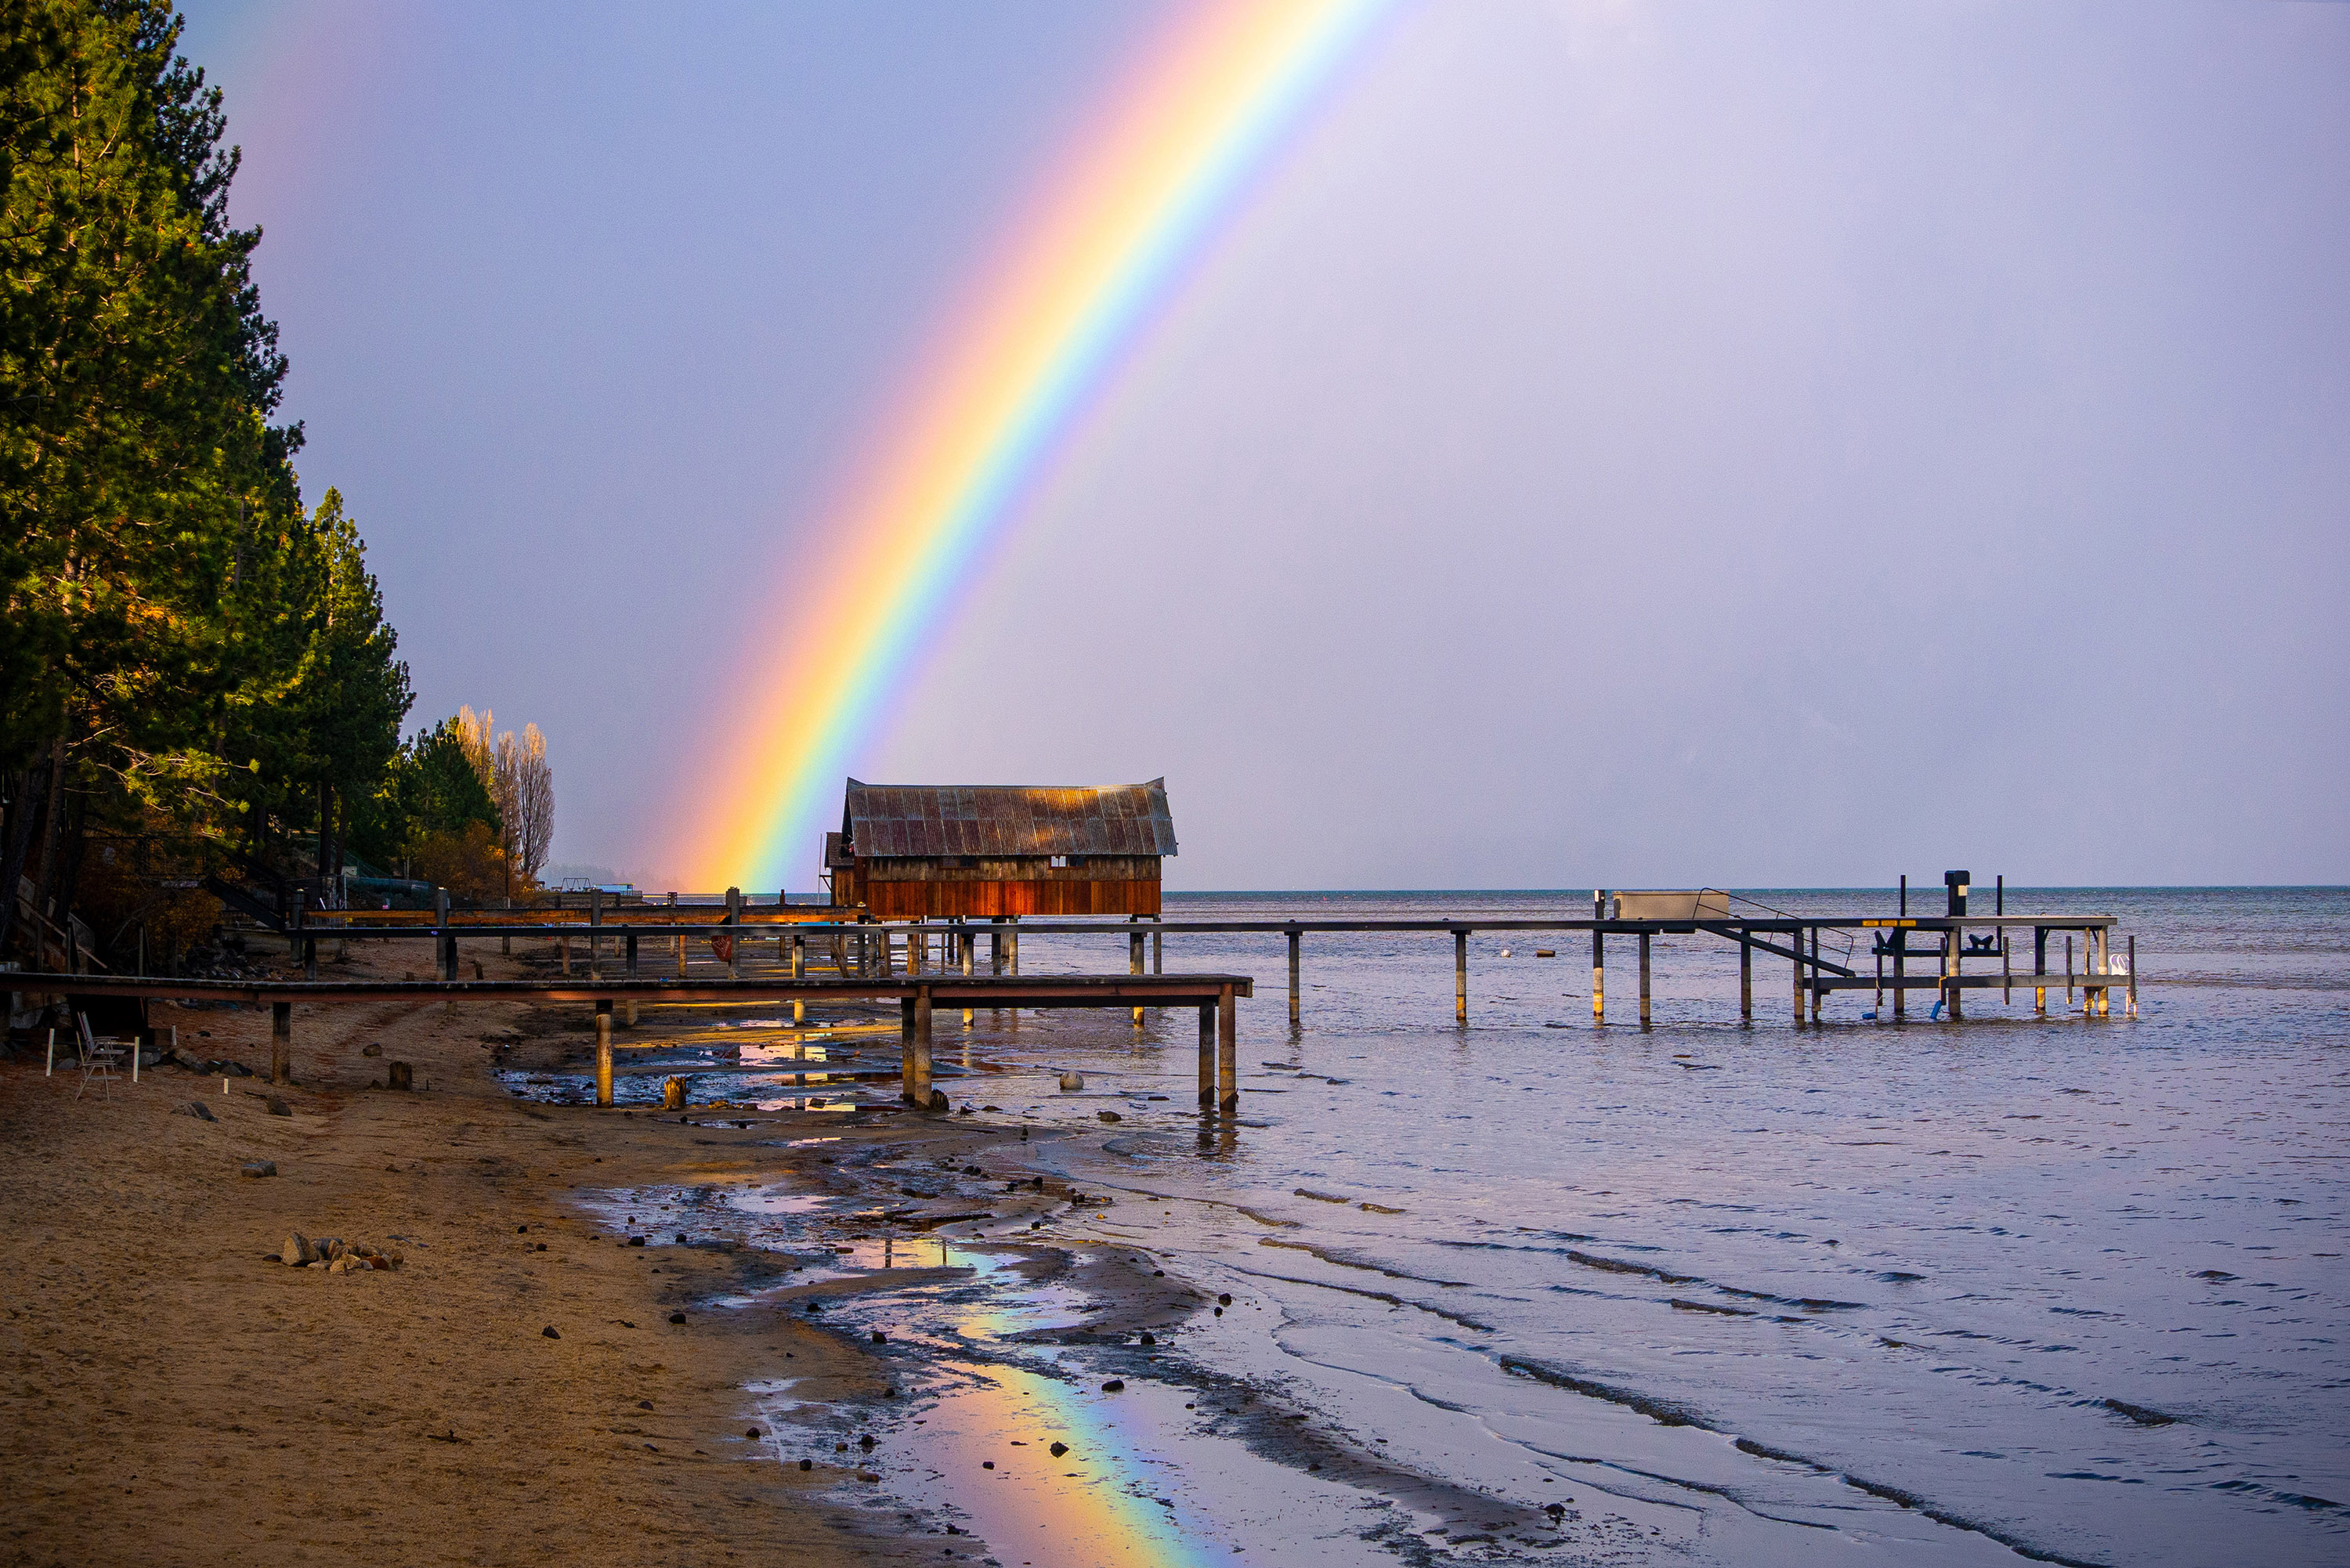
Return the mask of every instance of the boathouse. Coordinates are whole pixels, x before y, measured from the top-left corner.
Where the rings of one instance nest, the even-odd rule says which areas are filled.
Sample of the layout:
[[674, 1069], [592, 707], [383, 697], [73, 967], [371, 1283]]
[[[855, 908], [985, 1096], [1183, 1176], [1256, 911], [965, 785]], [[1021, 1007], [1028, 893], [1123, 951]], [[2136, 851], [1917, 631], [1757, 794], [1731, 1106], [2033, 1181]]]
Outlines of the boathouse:
[[825, 861], [832, 904], [887, 919], [1055, 915], [1158, 915], [1161, 909], [1161, 859], [1177, 852], [1163, 778], [1138, 784], [1070, 787], [1019, 786], [878, 785], [847, 779], [841, 830], [826, 838]]

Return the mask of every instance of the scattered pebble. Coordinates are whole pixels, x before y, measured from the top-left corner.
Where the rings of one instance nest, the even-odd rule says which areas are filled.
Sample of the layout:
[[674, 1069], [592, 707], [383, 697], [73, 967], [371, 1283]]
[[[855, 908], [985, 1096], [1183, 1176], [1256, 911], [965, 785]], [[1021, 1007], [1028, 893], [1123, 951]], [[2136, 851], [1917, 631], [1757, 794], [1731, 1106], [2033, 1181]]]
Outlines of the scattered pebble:
[[877, 1329], [871, 1332], [871, 1342], [878, 1345], [887, 1343], [887, 1336], [884, 1332]]
[[757, 1440], [761, 1435], [760, 1429], [754, 1426], [746, 1429], [744, 1438], [748, 1440]]
[[673, 1324], [682, 1324], [686, 1323], [686, 1315], [681, 1311], [670, 1314], [669, 1322]]
[[813, 1459], [802, 1459], [799, 1462], [799, 1469], [803, 1471], [813, 1470]]
[[1118, 1378], [1106, 1380], [1101, 1386], [1103, 1391], [1112, 1393], [1123, 1391], [1125, 1386], [1123, 1380]]
[[1082, 1090], [1086, 1085], [1082, 1075], [1074, 1071], [1068, 1071], [1060, 1075], [1058, 1087], [1066, 1092], [1074, 1092]]
[[542, 1333], [543, 1336], [551, 1339], [559, 1339], [561, 1336], [556, 1329], [551, 1324], [543, 1328]]
[[266, 1159], [246, 1163], [240, 1167], [240, 1175], [248, 1178], [265, 1178], [276, 1177], [278, 1173], [277, 1168], [273, 1160]]
[[1069, 1451], [1067, 1444], [1059, 1441], [1055, 1441], [1050, 1445], [1048, 1451], [1055, 1458], [1060, 1458]]

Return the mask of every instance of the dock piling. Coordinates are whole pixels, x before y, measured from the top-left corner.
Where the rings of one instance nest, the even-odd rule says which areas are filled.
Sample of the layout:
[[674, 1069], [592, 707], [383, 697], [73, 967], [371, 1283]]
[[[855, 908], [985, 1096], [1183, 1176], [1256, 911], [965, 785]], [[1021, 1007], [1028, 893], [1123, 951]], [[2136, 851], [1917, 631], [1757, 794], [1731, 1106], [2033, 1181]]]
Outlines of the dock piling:
[[1297, 1032], [1301, 1025], [1300, 974], [1302, 932], [1293, 926], [1286, 933], [1288, 970], [1288, 1023], [1293, 1033]]
[[1456, 994], [1456, 1023], [1466, 1026], [1467, 1019], [1467, 963], [1468, 932], [1466, 929], [1456, 928], [1453, 932], [1454, 943]]
[[914, 1000], [913, 1046], [911, 1056], [912, 1077], [908, 1097], [920, 1108], [930, 1108], [931, 1093], [933, 1003], [931, 989], [925, 985], [918, 990]]
[[1226, 985], [1220, 989], [1217, 1008], [1217, 1058], [1219, 1106], [1225, 1111], [1236, 1111], [1238, 1106], [1235, 988]]
[[1198, 1047], [1198, 1102], [1202, 1110], [1211, 1109], [1216, 1101], [1216, 1006], [1204, 1002], [1198, 1007], [1199, 1033]]
[[[1144, 935], [1137, 929], [1129, 936], [1129, 973], [1138, 977], [1144, 973]], [[1139, 1006], [1132, 1009], [1131, 1021], [1135, 1028], [1142, 1027], [1144, 1021], [1144, 1009]]]
[[596, 1002], [596, 1045], [595, 1075], [596, 1105], [601, 1107], [609, 1107], [613, 1103], [612, 1004], [608, 999]]
[[[803, 934], [794, 934], [790, 940], [790, 977], [795, 981], [803, 980], [805, 973], [806, 940]], [[804, 1024], [805, 1021], [805, 1002], [795, 1001], [793, 1004], [793, 1017], [795, 1025]]]
[[1752, 963], [1753, 950], [1750, 934], [1744, 928], [1741, 928], [1737, 937], [1740, 951], [1740, 989], [1742, 1023], [1751, 1025], [1753, 1017]]
[[2135, 932], [2126, 938], [2126, 955], [2128, 970], [2127, 999], [2126, 1005], [2128, 1017], [2134, 1018], [2138, 1015], [2137, 994], [2137, 967], [2135, 952]]
[[[973, 977], [977, 950], [977, 933], [965, 926], [958, 934], [957, 940], [961, 951], [961, 972], [967, 978]], [[974, 1009], [966, 1006], [962, 1011], [962, 1022], [966, 1032], [973, 1026]]]
[[1642, 931], [1638, 938], [1638, 1023], [1643, 1029], [1649, 1027], [1651, 1021], [1651, 956], [1649, 933]]

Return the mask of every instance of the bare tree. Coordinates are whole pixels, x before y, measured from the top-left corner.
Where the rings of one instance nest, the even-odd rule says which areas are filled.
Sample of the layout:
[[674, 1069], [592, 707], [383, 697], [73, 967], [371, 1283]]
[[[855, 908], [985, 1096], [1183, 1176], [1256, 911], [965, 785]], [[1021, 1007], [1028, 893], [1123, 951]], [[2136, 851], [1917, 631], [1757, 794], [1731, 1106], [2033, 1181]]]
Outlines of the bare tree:
[[551, 849], [553, 810], [552, 777], [544, 736], [535, 724], [526, 724], [519, 739], [510, 731], [496, 738], [492, 791], [504, 818], [509, 859], [525, 878], [535, 882]]
[[506, 803], [499, 794], [492, 730], [494, 712], [486, 709], [477, 715], [469, 706], [461, 705], [456, 717], [461, 744], [467, 759], [502, 812], [506, 809]]

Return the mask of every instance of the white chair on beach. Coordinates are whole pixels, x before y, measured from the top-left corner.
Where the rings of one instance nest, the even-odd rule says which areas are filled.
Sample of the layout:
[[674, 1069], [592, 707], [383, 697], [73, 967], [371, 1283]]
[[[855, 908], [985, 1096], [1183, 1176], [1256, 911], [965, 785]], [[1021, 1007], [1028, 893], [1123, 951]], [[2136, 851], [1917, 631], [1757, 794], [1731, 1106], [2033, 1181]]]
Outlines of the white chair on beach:
[[83, 1078], [75, 1096], [78, 1101], [94, 1078], [101, 1081], [109, 1100], [111, 1083], [120, 1076], [115, 1064], [135, 1048], [135, 1042], [128, 1044], [113, 1039], [101, 1040], [94, 1035], [86, 1012], [77, 1012], [77, 1017]]

